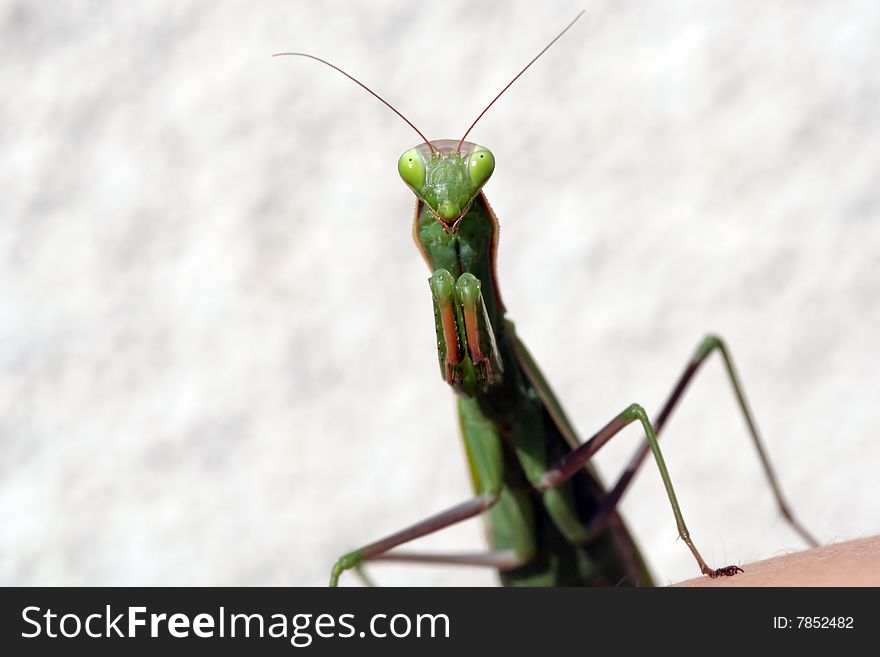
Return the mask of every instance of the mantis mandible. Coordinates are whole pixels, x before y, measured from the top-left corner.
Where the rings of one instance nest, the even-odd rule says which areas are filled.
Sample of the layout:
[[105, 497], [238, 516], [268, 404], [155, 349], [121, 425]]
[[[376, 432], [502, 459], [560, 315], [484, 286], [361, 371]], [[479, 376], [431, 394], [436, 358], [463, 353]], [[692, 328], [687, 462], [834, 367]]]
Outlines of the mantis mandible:
[[[417, 198], [413, 229], [414, 240], [432, 273], [429, 280], [435, 320], [438, 360], [442, 378], [457, 394], [457, 412], [474, 493], [470, 499], [338, 558], [331, 571], [330, 585], [336, 586], [342, 573], [371, 561], [474, 565], [497, 569], [504, 585], [564, 586], [569, 585], [652, 585], [649, 571], [616, 506], [650, 452], [664, 484], [679, 535], [707, 577], [732, 576], [743, 570], [735, 565], [712, 568], [700, 554], [688, 530], [657, 439], [700, 366], [714, 353], [719, 354], [774, 496], [784, 518], [807, 543], [817, 543], [792, 514], [776, 480], [727, 346], [719, 337], [710, 334], [700, 342], [657, 417], [652, 420], [641, 405], [633, 402], [585, 442], [580, 440], [552, 390], [507, 317], [496, 277], [495, 262], [498, 243], [498, 221], [482, 190], [494, 171], [495, 160], [489, 149], [465, 140], [475, 125], [506, 90], [582, 16], [582, 11], [496, 95], [458, 140], [429, 140], [400, 112], [370, 88], [330, 62], [306, 53], [277, 53], [314, 59], [346, 76], [386, 105], [418, 133], [422, 143], [406, 151], [398, 161], [398, 173]], [[397, 550], [400, 545], [479, 515], [485, 519], [490, 549], [483, 553], [427, 554]], [[645, 436], [626, 468], [609, 489], [603, 485], [589, 460], [626, 426], [639, 423]]]

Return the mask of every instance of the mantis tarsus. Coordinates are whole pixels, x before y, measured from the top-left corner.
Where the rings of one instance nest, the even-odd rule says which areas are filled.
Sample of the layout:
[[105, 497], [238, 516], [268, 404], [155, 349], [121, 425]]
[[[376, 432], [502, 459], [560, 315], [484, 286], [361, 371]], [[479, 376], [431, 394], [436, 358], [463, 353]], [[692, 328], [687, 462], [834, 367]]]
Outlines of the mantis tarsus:
[[[702, 364], [717, 351], [723, 363], [775, 497], [784, 517], [808, 543], [817, 543], [790, 513], [774, 476], [729, 353], [721, 338], [709, 335], [701, 341], [659, 414], [652, 420], [637, 402], [623, 409], [587, 441], [581, 443], [558, 401], [506, 315], [496, 278], [497, 220], [481, 189], [494, 172], [494, 156], [487, 148], [465, 141], [472, 128], [503, 93], [580, 18], [583, 12], [526, 65], [483, 110], [460, 139], [431, 141], [387, 101], [340, 68], [320, 58], [303, 53], [278, 53], [312, 58], [347, 76], [390, 108], [418, 133], [423, 143], [406, 151], [399, 160], [399, 174], [418, 198], [412, 234], [432, 273], [430, 278], [441, 376], [457, 393], [458, 417], [465, 443], [474, 497], [387, 537], [342, 556], [333, 567], [330, 585], [336, 585], [342, 572], [375, 560], [476, 565], [498, 569], [504, 585], [651, 585], [649, 570], [615, 507], [650, 451], [660, 473], [681, 536], [704, 575], [711, 577], [736, 575], [739, 566], [710, 567], [700, 554], [687, 529], [657, 439], [671, 413]], [[491, 549], [485, 553], [426, 554], [397, 551], [399, 545], [478, 515], [485, 515]], [[606, 490], [589, 462], [594, 454], [631, 422], [640, 424], [646, 437], [615, 484]]]

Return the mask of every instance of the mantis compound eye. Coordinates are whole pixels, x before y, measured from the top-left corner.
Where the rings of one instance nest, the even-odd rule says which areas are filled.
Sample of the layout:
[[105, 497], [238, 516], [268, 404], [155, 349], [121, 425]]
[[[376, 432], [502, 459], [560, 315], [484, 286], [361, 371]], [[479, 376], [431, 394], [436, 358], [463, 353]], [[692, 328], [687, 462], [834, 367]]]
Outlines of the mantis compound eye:
[[410, 186], [416, 190], [420, 190], [424, 187], [426, 178], [426, 166], [424, 160], [418, 149], [414, 148], [405, 152], [400, 158], [398, 164], [398, 170], [402, 179]]
[[494, 170], [495, 164], [494, 157], [490, 151], [480, 146], [469, 155], [468, 160], [467, 169], [469, 179], [475, 190], [479, 188], [490, 178]]

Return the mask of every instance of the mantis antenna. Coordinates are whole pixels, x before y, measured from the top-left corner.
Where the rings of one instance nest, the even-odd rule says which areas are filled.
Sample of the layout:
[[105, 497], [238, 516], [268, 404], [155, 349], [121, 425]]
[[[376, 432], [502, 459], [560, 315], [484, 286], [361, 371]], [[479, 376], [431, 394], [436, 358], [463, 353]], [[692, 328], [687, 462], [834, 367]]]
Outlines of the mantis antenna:
[[434, 154], [436, 150], [430, 142], [417, 127], [398, 110], [386, 100], [370, 88], [356, 78], [332, 63], [321, 58], [307, 53], [297, 52], [282, 52], [273, 54], [272, 57], [287, 56], [297, 56], [309, 58], [319, 62], [335, 70], [351, 80], [361, 87], [380, 101], [396, 114], [412, 128], [429, 147]]
[[458, 144], [457, 150], [460, 152], [462, 146], [469, 133], [488, 110], [507, 90], [520, 77], [557, 41], [578, 21], [585, 12], [583, 9], [565, 28], [542, 49], [488, 104], [477, 117], [466, 131]]

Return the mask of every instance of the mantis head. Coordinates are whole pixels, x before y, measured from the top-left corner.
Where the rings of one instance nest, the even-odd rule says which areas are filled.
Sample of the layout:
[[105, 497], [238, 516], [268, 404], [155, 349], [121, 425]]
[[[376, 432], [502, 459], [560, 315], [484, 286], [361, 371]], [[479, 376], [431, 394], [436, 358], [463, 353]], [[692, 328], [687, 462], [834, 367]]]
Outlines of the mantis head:
[[273, 56], [297, 56], [312, 59], [333, 69], [358, 85], [385, 105], [413, 129], [424, 141], [419, 145], [406, 151], [399, 160], [398, 169], [403, 180], [414, 192], [446, 230], [455, 230], [460, 220], [467, 212], [475, 198], [494, 170], [494, 157], [488, 149], [465, 140], [479, 120], [519, 77], [523, 75], [549, 48], [565, 34], [585, 12], [581, 12], [553, 39], [488, 103], [459, 140], [438, 140], [430, 143], [422, 132], [394, 106], [359, 80], [337, 66], [321, 58], [307, 53], [297, 52], [277, 53]]
[[446, 228], [454, 228], [470, 207], [474, 199], [491, 176], [495, 165], [494, 157], [488, 149], [473, 143], [454, 140], [439, 140], [429, 143], [423, 143], [406, 151], [399, 159], [398, 170], [403, 180], [427, 207], [435, 218]]

